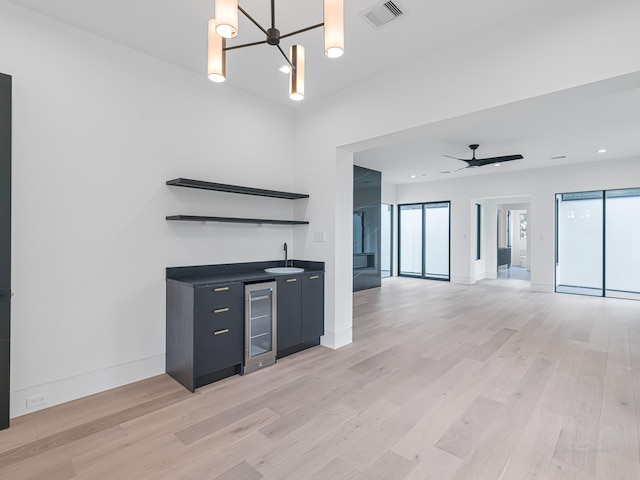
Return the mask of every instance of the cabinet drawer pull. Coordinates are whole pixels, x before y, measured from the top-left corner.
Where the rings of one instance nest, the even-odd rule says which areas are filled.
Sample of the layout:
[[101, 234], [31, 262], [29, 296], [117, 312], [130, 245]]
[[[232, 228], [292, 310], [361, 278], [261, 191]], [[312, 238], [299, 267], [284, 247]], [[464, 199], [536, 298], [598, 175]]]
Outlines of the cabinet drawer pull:
[[217, 292], [228, 291], [230, 287], [226, 286], [228, 287], [224, 287], [214, 288], [214, 290], [212, 291]]
[[309, 279], [311, 280], [320, 278], [319, 277], [319, 275], [313, 275], [315, 276], [310, 276]]
[[217, 335], [224, 334], [229, 332], [229, 329], [225, 329], [221, 330], [215, 331], [214, 330], [213, 335]]
[[287, 279], [286, 282], [288, 283], [292, 282], [296, 282], [297, 280], [297, 278], [290, 278], [292, 279]]
[[226, 308], [222, 308], [213, 310], [214, 315], [215, 314], [227, 312], [229, 311], [229, 307], [224, 307]]

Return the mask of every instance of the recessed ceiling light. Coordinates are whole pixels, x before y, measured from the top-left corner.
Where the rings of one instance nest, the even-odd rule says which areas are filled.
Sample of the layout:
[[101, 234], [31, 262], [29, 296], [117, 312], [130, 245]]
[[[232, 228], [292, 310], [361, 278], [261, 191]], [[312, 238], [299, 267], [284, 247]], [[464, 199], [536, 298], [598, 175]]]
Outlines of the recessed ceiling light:
[[561, 159], [565, 159], [566, 157], [565, 155], [561, 155], [559, 156], [554, 156], [549, 158], [553, 160]]
[[500, 167], [501, 165], [501, 163], [496, 163], [495, 162], [494, 167]]
[[416, 178], [416, 175], [411, 175], [410, 178]]
[[290, 72], [290, 67], [289, 65], [285, 65], [281, 67], [280, 66], [279, 71], [285, 74], [289, 74]]
[[602, 154], [602, 153], [606, 153], [608, 151], [605, 149], [601, 149], [597, 150], [597, 153]]

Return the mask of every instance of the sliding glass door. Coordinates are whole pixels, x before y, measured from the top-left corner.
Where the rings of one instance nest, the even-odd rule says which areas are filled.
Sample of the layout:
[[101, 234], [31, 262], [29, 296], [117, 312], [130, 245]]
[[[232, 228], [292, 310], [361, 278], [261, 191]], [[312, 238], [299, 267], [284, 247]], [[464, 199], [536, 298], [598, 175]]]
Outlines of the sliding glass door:
[[640, 189], [634, 189], [616, 190], [606, 191], [605, 208], [606, 215], [605, 230], [605, 276], [606, 296], [608, 297], [640, 299]]
[[640, 250], [640, 189], [617, 190], [558, 194], [556, 199], [556, 292], [624, 298], [640, 299]]
[[603, 191], [559, 194], [556, 198], [557, 221], [556, 230], [557, 239], [556, 246], [556, 291], [563, 293], [576, 293], [580, 294], [602, 296], [603, 292]]
[[423, 216], [423, 204], [416, 204], [414, 205], [400, 205], [399, 208], [399, 275], [422, 277], [422, 254], [423, 242], [422, 238]]
[[443, 202], [441, 203], [431, 203], [424, 206], [425, 223], [424, 234], [424, 277], [443, 280], [449, 280], [449, 235], [450, 231], [449, 224], [449, 202]]
[[399, 205], [399, 255], [400, 275], [441, 280], [449, 280], [450, 248], [450, 202], [438, 202], [406, 205]]

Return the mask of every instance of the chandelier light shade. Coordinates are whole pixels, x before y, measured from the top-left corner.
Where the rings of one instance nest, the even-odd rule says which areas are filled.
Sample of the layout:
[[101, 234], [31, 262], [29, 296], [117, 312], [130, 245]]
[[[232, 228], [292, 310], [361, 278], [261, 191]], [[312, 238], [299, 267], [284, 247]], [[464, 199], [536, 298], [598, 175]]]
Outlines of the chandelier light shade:
[[[271, 46], [275, 46], [287, 62], [289, 69], [289, 96], [292, 100], [299, 101], [304, 99], [305, 67], [305, 51], [302, 45], [291, 45], [288, 57], [280, 44], [281, 40], [306, 32], [324, 27], [324, 46], [326, 58], [338, 58], [344, 53], [344, 0], [324, 0], [324, 22], [315, 24], [282, 34], [276, 26], [276, 0], [270, 0], [270, 26], [263, 26], [244, 9], [238, 4], [238, 0], [215, 0], [215, 19], [209, 20], [208, 37], [208, 73], [209, 79], [215, 82], [224, 82], [226, 75], [226, 51], [267, 44]], [[264, 40], [238, 44], [227, 45], [227, 39], [233, 39], [238, 33], [238, 11], [264, 34]], [[279, 70], [286, 72], [285, 68]]]
[[225, 43], [225, 39], [218, 34], [216, 29], [217, 23], [215, 19], [209, 20], [208, 35], [208, 77], [211, 81], [219, 83], [225, 81], [226, 75], [226, 52], [224, 51]]
[[303, 100], [304, 96], [304, 85], [305, 63], [305, 51], [303, 46], [299, 45], [292, 45], [290, 49], [290, 57], [292, 65], [289, 75], [289, 95], [292, 100], [299, 101]]
[[339, 58], [344, 52], [344, 11], [343, 0], [324, 0], [324, 29], [325, 55], [329, 58]]
[[215, 17], [217, 21], [216, 30], [221, 37], [229, 39], [236, 37], [238, 30], [238, 0], [215, 0]]

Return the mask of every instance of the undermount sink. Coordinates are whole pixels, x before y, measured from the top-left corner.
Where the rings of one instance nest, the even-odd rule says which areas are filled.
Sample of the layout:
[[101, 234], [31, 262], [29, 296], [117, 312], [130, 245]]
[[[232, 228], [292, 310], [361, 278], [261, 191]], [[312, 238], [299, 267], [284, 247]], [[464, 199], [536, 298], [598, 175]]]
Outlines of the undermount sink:
[[265, 272], [269, 273], [280, 274], [289, 274], [305, 272], [303, 268], [295, 267], [273, 267], [271, 268], [267, 268], [266, 267]]

